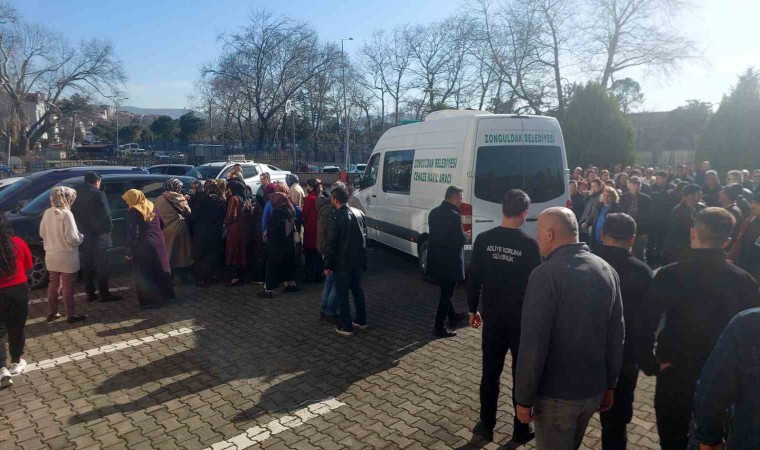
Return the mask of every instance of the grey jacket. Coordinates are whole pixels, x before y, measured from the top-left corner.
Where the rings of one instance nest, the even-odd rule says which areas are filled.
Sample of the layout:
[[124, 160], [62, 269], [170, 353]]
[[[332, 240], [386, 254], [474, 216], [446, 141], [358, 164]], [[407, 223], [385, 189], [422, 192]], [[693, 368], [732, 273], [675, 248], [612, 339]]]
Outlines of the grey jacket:
[[531, 407], [537, 397], [575, 401], [591, 398], [615, 387], [622, 364], [625, 331], [620, 286], [618, 275], [608, 263], [590, 252], [585, 244], [579, 243], [560, 247], [550, 254], [547, 261], [533, 271], [530, 277], [523, 306], [520, 343], [515, 382], [515, 401], [522, 406]]

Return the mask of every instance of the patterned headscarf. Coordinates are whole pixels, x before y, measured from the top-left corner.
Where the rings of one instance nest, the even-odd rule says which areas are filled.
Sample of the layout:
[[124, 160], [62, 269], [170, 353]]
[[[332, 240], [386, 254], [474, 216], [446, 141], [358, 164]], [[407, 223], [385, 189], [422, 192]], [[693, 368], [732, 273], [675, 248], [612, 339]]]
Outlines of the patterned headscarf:
[[62, 186], [56, 186], [58, 187], [53, 187], [50, 193], [50, 200], [53, 207], [64, 209], [69, 209], [74, 202], [77, 196], [76, 191], [70, 187]]
[[204, 192], [204, 184], [199, 180], [194, 180], [191, 185], [192, 192], [198, 194]]
[[276, 184], [277, 183], [270, 183], [264, 186], [264, 192], [266, 195], [270, 195], [274, 193], [275, 192]]
[[171, 178], [167, 180], [166, 180], [164, 184], [164, 189], [167, 191], [171, 192], [180, 193], [183, 187], [183, 184], [179, 179], [175, 178]]
[[150, 222], [155, 218], [154, 205], [151, 201], [147, 199], [142, 191], [135, 189], [130, 189], [121, 197], [128, 205], [130, 209], [134, 208], [142, 215], [145, 222]]
[[226, 193], [227, 189], [227, 180], [223, 179], [215, 179], [216, 182], [223, 193]]
[[274, 208], [283, 208], [288, 210], [292, 216], [295, 212], [293, 205], [291, 201], [287, 196], [287, 195], [281, 192], [276, 192], [271, 196], [271, 200]]
[[214, 179], [209, 179], [205, 181], [203, 188], [206, 194], [211, 195], [215, 195], [222, 199], [224, 198], [223, 193], [220, 188]]
[[287, 174], [286, 177], [286, 182], [288, 187], [292, 187], [295, 184], [299, 182], [299, 178], [297, 175], [293, 174]]

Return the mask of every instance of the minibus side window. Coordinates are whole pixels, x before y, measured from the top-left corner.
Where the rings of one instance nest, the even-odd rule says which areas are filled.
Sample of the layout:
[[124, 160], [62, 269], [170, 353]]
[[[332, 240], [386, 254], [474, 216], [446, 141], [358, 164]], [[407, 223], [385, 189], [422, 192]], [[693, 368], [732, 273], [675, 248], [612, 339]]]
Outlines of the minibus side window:
[[365, 169], [365, 172], [361, 182], [361, 189], [365, 189], [371, 187], [375, 185], [377, 180], [379, 165], [380, 153], [373, 155], [369, 163]]
[[384, 159], [383, 178], [382, 183], [384, 192], [409, 195], [411, 186], [414, 150], [402, 150], [400, 151], [392, 151], [386, 152]]

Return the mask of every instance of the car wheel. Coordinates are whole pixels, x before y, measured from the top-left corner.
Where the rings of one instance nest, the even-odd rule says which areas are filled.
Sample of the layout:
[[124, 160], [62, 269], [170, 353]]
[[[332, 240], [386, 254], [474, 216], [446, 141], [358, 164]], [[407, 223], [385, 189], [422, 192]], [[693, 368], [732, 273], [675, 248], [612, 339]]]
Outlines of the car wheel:
[[418, 252], [418, 265], [420, 272], [423, 276], [423, 277], [427, 275], [427, 267], [428, 245], [428, 240], [424, 240], [420, 245]]
[[43, 250], [35, 247], [31, 249], [33, 263], [32, 268], [28, 276], [28, 283], [30, 290], [38, 289], [46, 286], [48, 279], [48, 272], [45, 265], [45, 258]]

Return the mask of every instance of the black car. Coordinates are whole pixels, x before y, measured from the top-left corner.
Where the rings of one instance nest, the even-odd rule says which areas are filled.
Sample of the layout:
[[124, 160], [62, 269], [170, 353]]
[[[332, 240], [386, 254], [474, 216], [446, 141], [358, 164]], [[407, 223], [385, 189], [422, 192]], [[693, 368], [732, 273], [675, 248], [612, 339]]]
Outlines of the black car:
[[148, 172], [152, 174], [162, 174], [180, 176], [186, 175], [190, 170], [194, 169], [195, 166], [191, 165], [177, 164], [161, 164], [159, 165], [155, 165], [147, 168]]
[[6, 211], [13, 212], [17, 211], [41, 193], [63, 180], [84, 175], [88, 172], [93, 171], [102, 175], [118, 173], [147, 174], [147, 170], [138, 167], [122, 166], [80, 166], [75, 167], [51, 169], [37, 172], [25, 177], [0, 191], [0, 211]]
[[[101, 189], [105, 192], [113, 220], [113, 227], [112, 234], [113, 246], [109, 251], [109, 263], [113, 264], [123, 262], [126, 242], [125, 218], [128, 207], [121, 197], [128, 189], [135, 189], [142, 190], [148, 199], [154, 200], [164, 192], [163, 183], [173, 176], [163, 175], [129, 174], [107, 174], [102, 176]], [[29, 245], [33, 259], [33, 267], [28, 280], [31, 289], [41, 288], [47, 284], [48, 274], [45, 265], [44, 249], [39, 233], [39, 229], [43, 213], [50, 205], [49, 193], [52, 187], [40, 194], [17, 213], [8, 213], [8, 220], [13, 229], [14, 234], [22, 238]], [[84, 183], [84, 176], [67, 179], [57, 184], [74, 188]], [[190, 177], [175, 177], [182, 181], [185, 189], [189, 190], [194, 179]]]

